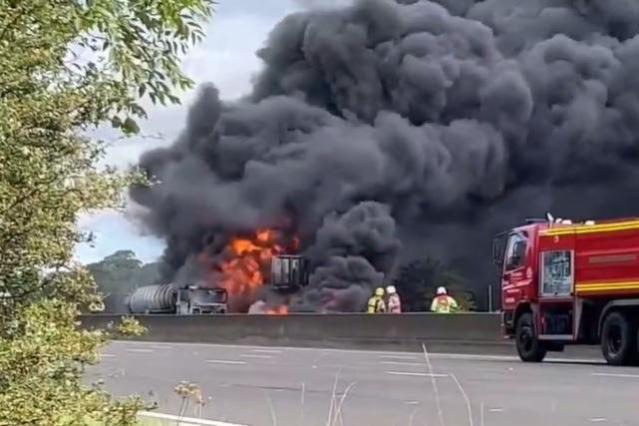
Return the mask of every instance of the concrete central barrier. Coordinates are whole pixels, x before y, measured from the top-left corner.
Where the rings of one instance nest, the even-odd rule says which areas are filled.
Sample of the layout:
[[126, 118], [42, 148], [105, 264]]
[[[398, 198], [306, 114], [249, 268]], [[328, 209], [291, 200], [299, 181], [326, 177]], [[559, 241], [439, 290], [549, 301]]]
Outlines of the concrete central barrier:
[[[326, 315], [315, 314], [267, 315], [232, 315], [198, 316], [142, 315], [136, 316], [150, 331], [136, 340], [168, 342], [234, 344], [343, 348], [367, 348], [385, 350], [402, 350], [421, 351], [423, 342], [431, 352], [514, 354], [512, 343], [500, 336], [500, 321], [499, 314], [477, 313], [442, 315], [423, 313], [408, 313], [399, 315], [336, 314]], [[87, 315], [81, 317], [82, 326], [89, 329], [104, 328], [120, 319], [119, 315]]]

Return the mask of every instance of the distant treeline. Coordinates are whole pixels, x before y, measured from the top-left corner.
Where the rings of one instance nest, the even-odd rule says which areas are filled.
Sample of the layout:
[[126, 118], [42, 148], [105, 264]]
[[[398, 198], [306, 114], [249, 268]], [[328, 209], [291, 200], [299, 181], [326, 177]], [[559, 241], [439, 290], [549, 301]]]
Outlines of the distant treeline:
[[120, 250], [106, 257], [98, 262], [87, 265], [88, 270], [92, 273], [97, 284], [99, 290], [105, 297], [105, 307], [107, 312], [116, 313], [126, 313], [126, 308], [125, 301], [127, 296], [131, 294], [136, 288], [147, 285], [157, 284], [160, 278], [159, 271], [159, 262], [145, 264], [137, 258], [134, 252], [129, 250]]

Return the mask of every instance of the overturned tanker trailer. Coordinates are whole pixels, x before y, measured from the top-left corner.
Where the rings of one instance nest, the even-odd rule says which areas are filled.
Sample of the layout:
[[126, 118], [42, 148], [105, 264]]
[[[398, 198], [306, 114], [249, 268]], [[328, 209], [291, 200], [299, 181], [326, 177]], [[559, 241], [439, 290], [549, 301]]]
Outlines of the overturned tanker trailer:
[[129, 298], [127, 303], [130, 313], [137, 314], [172, 314], [181, 315], [204, 314], [223, 314], [227, 312], [228, 295], [226, 290], [221, 288], [212, 288], [196, 286], [183, 286], [179, 287], [173, 284], [165, 284], [140, 287], [133, 292]]

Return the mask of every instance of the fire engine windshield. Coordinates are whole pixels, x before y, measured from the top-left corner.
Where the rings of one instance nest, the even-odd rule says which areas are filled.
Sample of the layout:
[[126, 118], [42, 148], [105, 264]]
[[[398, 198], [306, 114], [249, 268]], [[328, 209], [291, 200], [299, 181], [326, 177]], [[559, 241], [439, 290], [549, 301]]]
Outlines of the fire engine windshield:
[[507, 270], [512, 270], [520, 267], [525, 264], [525, 260], [527, 245], [527, 238], [525, 234], [521, 233], [514, 233], [509, 236], [506, 252], [506, 260], [505, 264]]

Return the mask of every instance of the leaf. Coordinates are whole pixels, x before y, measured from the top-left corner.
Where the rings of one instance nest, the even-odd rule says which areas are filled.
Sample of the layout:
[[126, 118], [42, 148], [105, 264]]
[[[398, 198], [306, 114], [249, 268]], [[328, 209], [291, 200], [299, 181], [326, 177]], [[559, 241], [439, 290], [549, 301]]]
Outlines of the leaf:
[[125, 133], [130, 134], [135, 134], [139, 132], [139, 127], [136, 121], [130, 117], [127, 117], [122, 126], [122, 129]]
[[[109, 338], [108, 333], [83, 331], [77, 327], [77, 312], [100, 306], [101, 299], [94, 276], [73, 262], [77, 242], [90, 241], [90, 230], [77, 230], [76, 219], [83, 213], [122, 206], [123, 193], [132, 183], [145, 185], [149, 181], [137, 170], [122, 172], [99, 165], [104, 155], [104, 142], [91, 140], [86, 130], [108, 123], [121, 134], [130, 135], [140, 131], [136, 118], [147, 114], [137, 101], [147, 94], [154, 102], [179, 101], [176, 92], [191, 82], [180, 68], [181, 55], [176, 52], [176, 45], [186, 52], [183, 23], [175, 17], [183, 13], [193, 17], [212, 8], [209, 0], [175, 0], [129, 1], [90, 0], [79, 1], [34, 0], [9, 2], [19, 14], [18, 25], [2, 25], [3, 39], [12, 43], [0, 43], [0, 88], [11, 96], [0, 96], [0, 245], [0, 401], [2, 425], [57, 425], [102, 424], [132, 426], [141, 404], [138, 400], [114, 400], [105, 392], [88, 389], [83, 382], [85, 366], [98, 361], [98, 350]], [[124, 324], [126, 331], [140, 331], [134, 322]], [[163, 57], [162, 46], [172, 46]]]
[[120, 118], [118, 116], [114, 116], [111, 120], [111, 123], [114, 128], [119, 128], [122, 126], [122, 122]]

